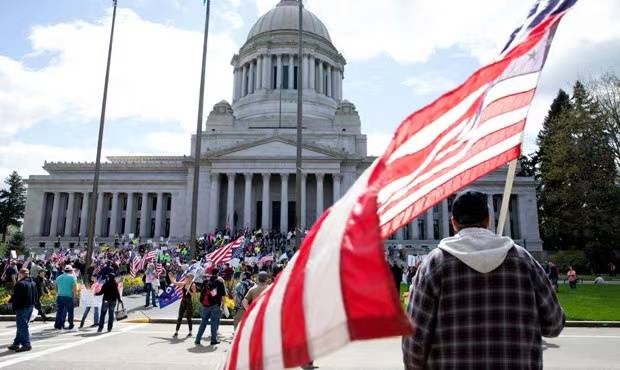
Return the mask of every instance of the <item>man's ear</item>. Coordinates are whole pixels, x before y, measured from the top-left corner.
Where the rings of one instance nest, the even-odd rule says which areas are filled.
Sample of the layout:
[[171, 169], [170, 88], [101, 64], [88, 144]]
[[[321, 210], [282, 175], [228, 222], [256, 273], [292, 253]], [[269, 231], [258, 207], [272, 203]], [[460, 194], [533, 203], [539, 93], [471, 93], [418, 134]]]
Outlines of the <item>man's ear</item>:
[[453, 216], [451, 216], [450, 219], [451, 225], [452, 223], [453, 229], [455, 234], [459, 232], [460, 228], [460, 226], [457, 222]]

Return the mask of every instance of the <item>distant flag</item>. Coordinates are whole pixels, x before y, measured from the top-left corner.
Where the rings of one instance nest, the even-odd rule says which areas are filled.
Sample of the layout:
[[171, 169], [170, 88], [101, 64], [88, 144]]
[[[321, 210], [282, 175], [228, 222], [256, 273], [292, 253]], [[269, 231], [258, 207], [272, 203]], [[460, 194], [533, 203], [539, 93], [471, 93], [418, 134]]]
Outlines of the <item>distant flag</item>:
[[157, 256], [157, 253], [154, 251], [150, 251], [145, 254], [145, 256], [141, 259], [139, 267], [138, 271], [139, 270], [144, 270], [147, 265], [151, 262], [154, 261]]
[[157, 263], [156, 266], [156, 273], [158, 278], [162, 278], [160, 277], [164, 274], [165, 270], [162, 264], [161, 263]]
[[134, 256], [130, 266], [130, 275], [135, 278], [135, 277], [140, 269], [139, 267], [141, 263], [141, 261], [140, 257], [136, 255], [137, 256]]
[[208, 262], [209, 260], [215, 266], [227, 263], [231, 261], [233, 257], [233, 250], [239, 248], [243, 246], [245, 239], [244, 235], [236, 240], [224, 246], [217, 249], [211, 253], [206, 256]]
[[450, 195], [519, 156], [526, 117], [556, 29], [563, 15], [575, 4], [577, 0], [539, 0], [496, 61], [478, 70], [463, 84], [407, 118], [397, 130], [387, 150], [355, 183], [346, 195], [320, 217], [305, 238], [301, 247], [273, 284], [250, 306], [236, 331], [225, 370], [278, 369], [298, 367], [340, 348], [352, 341], [414, 334], [414, 329], [403, 310], [384, 256], [385, 238]]

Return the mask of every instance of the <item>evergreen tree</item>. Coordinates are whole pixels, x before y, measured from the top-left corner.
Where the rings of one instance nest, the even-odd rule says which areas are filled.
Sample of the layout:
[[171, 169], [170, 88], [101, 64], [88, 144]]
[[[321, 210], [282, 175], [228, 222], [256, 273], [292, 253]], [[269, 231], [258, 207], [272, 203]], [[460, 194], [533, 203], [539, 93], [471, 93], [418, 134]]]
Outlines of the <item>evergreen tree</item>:
[[574, 87], [572, 99], [568, 100], [568, 95], [561, 91], [552, 105], [539, 138], [539, 148], [537, 155], [540, 161], [540, 180], [539, 197], [541, 232], [546, 247], [562, 249], [581, 249], [587, 251], [594, 268], [599, 269], [610, 260], [611, 249], [615, 242], [613, 234], [620, 225], [618, 213], [618, 189], [615, 183], [615, 164], [608, 133], [605, 129], [605, 120], [598, 105], [589, 94], [583, 84], [577, 82]]
[[26, 201], [26, 188], [23, 180], [15, 170], [5, 181], [7, 189], [0, 190], [0, 232], [2, 235], [2, 242], [6, 242], [7, 231], [9, 226], [13, 226], [20, 227], [24, 216]]

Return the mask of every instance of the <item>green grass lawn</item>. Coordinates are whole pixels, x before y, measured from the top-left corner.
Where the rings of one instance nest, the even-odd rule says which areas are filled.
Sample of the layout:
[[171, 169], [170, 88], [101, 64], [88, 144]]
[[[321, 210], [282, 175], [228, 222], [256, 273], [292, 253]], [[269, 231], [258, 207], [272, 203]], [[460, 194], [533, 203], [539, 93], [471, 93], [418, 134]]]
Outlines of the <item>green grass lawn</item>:
[[566, 314], [567, 320], [573, 320], [616, 321], [620, 321], [620, 285], [578, 285], [576, 290], [571, 290], [568, 285], [561, 284], [559, 288], [558, 297], [561, 304]]
[[[558, 297], [568, 320], [583, 321], [620, 321], [620, 285], [587, 285], [579, 284], [575, 290], [571, 290], [568, 285], [561, 284], [559, 288]], [[409, 291], [405, 284], [401, 284], [401, 298], [404, 292]], [[403, 306], [406, 308], [407, 301], [403, 298]]]

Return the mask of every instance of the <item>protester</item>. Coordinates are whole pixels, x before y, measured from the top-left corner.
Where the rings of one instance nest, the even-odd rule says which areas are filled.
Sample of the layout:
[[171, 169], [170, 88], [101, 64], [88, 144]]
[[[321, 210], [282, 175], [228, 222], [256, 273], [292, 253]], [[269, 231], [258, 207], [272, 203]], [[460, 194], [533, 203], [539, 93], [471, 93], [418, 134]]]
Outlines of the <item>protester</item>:
[[35, 305], [35, 307], [39, 312], [43, 321], [45, 322], [47, 321], [47, 317], [41, 304], [41, 298], [45, 295], [49, 293], [47, 286], [47, 280], [45, 276], [46, 274], [45, 270], [39, 268], [38, 274], [34, 280], [36, 287], [37, 291], [38, 299]]
[[568, 282], [571, 289], [576, 289], [577, 283], [577, 276], [576, 271], [572, 268], [574, 267], [570, 266], [567, 275]]
[[33, 312], [33, 308], [38, 304], [39, 297], [38, 297], [35, 284], [29, 276], [29, 270], [23, 267], [18, 274], [18, 280], [13, 289], [13, 293], [9, 301], [13, 308], [16, 314], [16, 336], [12, 345], [7, 348], [18, 352], [23, 352], [32, 350], [29, 331], [29, 322]]
[[17, 281], [18, 272], [15, 261], [11, 260], [8, 265], [8, 266], [5, 270], [3, 275], [2, 280], [8, 291], [12, 290], [15, 285]]
[[176, 329], [173, 335], [174, 338], [178, 337], [178, 333], [182, 323], [183, 317], [186, 317], [189, 331], [187, 337], [191, 337], [192, 335], [193, 302], [193, 298], [196, 293], [196, 289], [195, 285], [193, 281], [194, 276], [189, 272], [185, 277], [183, 281], [179, 282], [173, 281], [174, 285], [182, 289], [182, 293], [181, 302], [179, 307], [178, 316], [176, 324]]
[[233, 290], [233, 296], [235, 304], [234, 329], [236, 330], [239, 323], [241, 319], [245, 313], [245, 309], [243, 305], [243, 300], [248, 292], [254, 285], [253, 281], [251, 279], [251, 274], [247, 272], [243, 272], [242, 276], [242, 280], [237, 284]]
[[542, 336], [551, 337], [558, 336], [564, 327], [565, 318], [553, 288], [543, 269], [525, 249], [515, 244], [510, 238], [497, 236], [489, 230], [489, 213], [486, 196], [478, 192], [467, 191], [458, 195], [453, 203], [451, 223], [457, 234], [441, 241], [438, 248], [432, 251], [421, 265], [415, 277], [408, 307], [415, 332], [414, 336], [402, 338], [405, 369], [446, 368], [496, 369], [505, 368], [542, 369]]
[[558, 266], [553, 263], [554, 262], [549, 262], [548, 265], [548, 276], [553, 286], [557, 293], [558, 288], [559, 272]]
[[[80, 324], [79, 329], [83, 328], [84, 326], [85, 321], [92, 307], [93, 311], [94, 318], [93, 316], [94, 321], [92, 325], [90, 326], [93, 327], [98, 326], [99, 322], [99, 313], [100, 307], [95, 305], [96, 306], [89, 306], [83, 307], [83, 313]], [[88, 289], [92, 289], [92, 285], [87, 287]], [[93, 281], [96, 281], [94, 277], [93, 276]]]
[[195, 344], [200, 345], [202, 337], [206, 329], [206, 325], [210, 325], [211, 330], [210, 345], [216, 345], [220, 343], [218, 340], [217, 336], [224, 303], [223, 299], [226, 294], [225, 286], [221, 278], [218, 277], [219, 270], [217, 268], [213, 268], [209, 277], [208, 280], [203, 283], [203, 288], [200, 295], [201, 308], [200, 309], [201, 321], [199, 329], [196, 337]]
[[[153, 307], [157, 307], [156, 299], [157, 295], [157, 291], [154, 283], [155, 281], [159, 282], [159, 278], [157, 275], [154, 264], [149, 263], [145, 272], [145, 285], [146, 299], [145, 308], [149, 307], [151, 299], [152, 297], [152, 303]], [[160, 286], [157, 284], [157, 288]]]
[[101, 313], [98, 322], [98, 328], [97, 332], [102, 332], [105, 321], [106, 313], [108, 313], [108, 318], [107, 331], [109, 332], [112, 330], [113, 326], [115, 310], [117, 302], [122, 303], [120, 294], [114, 273], [109, 273], [105, 282], [99, 292], [94, 295], [101, 296], [102, 294], [103, 298]]
[[54, 328], [58, 330], [64, 329], [65, 320], [65, 316], [68, 316], [69, 330], [74, 330], [74, 299], [77, 295], [77, 282], [75, 277], [73, 274], [73, 269], [71, 265], [66, 265], [64, 269], [64, 273], [56, 278], [55, 282], [57, 289], [57, 310]]
[[250, 289], [243, 300], [242, 304], [246, 311], [249, 307], [263, 292], [269, 286], [270, 278], [269, 273], [262, 271], [258, 273], [257, 282], [256, 286]]

